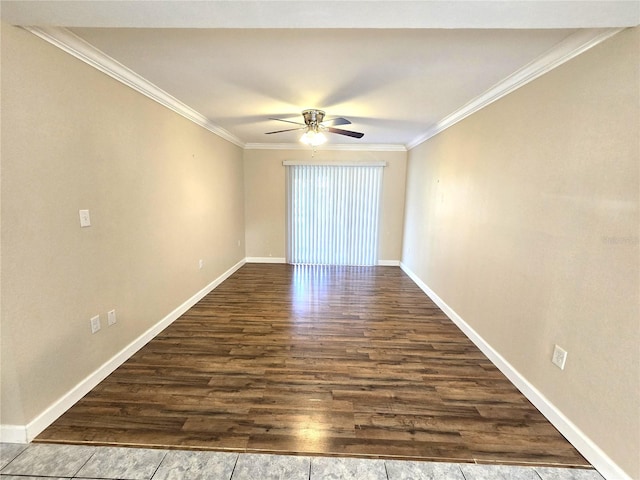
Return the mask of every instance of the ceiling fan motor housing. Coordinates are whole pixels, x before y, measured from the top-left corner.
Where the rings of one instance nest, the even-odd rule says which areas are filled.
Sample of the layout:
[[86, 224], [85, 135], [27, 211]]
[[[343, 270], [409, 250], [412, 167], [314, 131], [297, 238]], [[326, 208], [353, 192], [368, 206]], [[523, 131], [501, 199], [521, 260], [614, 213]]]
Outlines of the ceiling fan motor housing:
[[325, 114], [325, 112], [321, 110], [311, 109], [307, 109], [302, 112], [306, 125], [313, 127], [315, 127], [323, 121]]

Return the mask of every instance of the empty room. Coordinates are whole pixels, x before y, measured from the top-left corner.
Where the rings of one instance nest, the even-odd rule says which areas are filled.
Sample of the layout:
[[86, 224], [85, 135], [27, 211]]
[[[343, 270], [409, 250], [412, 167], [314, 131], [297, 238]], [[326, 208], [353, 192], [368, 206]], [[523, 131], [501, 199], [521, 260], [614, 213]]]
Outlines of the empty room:
[[43, 1], [1, 0], [0, 452], [0, 475], [4, 478], [222, 479], [640, 480], [640, 1], [279, 0]]

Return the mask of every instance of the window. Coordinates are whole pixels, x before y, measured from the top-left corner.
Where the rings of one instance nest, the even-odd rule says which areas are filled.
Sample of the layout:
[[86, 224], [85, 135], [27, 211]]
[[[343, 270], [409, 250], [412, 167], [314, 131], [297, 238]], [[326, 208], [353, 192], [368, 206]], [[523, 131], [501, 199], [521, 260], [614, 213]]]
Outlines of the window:
[[287, 170], [287, 262], [295, 264], [346, 265], [377, 265], [379, 212], [383, 164], [317, 165], [295, 164], [291, 162], [285, 162]]

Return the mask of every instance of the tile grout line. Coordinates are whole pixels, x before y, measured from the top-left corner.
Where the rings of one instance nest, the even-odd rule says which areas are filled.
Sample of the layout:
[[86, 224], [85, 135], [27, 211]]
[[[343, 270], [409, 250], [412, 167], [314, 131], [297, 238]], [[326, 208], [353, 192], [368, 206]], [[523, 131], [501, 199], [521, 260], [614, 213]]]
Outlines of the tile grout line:
[[232, 480], [235, 470], [237, 466], [237, 464], [240, 458], [241, 453], [238, 453], [236, 456], [236, 460], [235, 460], [233, 468], [231, 474], [229, 478], [229, 480]]
[[387, 478], [387, 480], [391, 480], [389, 479], [389, 475], [387, 467], [387, 461], [385, 461], [387, 460], [383, 461], [384, 468], [385, 470], [385, 474]]
[[[6, 470], [8, 467], [20, 457], [25, 454], [32, 444], [27, 444], [27, 447], [22, 450], [21, 452], [14, 456], [13, 457], [1, 470], [0, 468], [0, 476], [5, 476], [12, 475], [14, 474], [3, 474], [2, 471]], [[77, 473], [76, 474], [80, 471], [79, 470], [75, 472]], [[74, 478], [75, 474], [71, 476]], [[84, 464], [79, 468], [81, 469]], [[89, 460], [88, 458], [87, 463]]]
[[89, 457], [77, 471], [73, 474], [71, 478], [76, 478], [78, 474], [91, 460], [98, 452], [98, 451], [97, 447], [93, 447], [93, 452]]
[[456, 466], [461, 475], [462, 479], [465, 480], [466, 480], [466, 474], [465, 476], [464, 472], [461, 467], [461, 464], [457, 463]]
[[163, 457], [152, 474], [149, 478], [149, 480], [152, 480], [153, 478], [156, 474], [169, 453], [169, 452], [167, 449], [164, 454]]

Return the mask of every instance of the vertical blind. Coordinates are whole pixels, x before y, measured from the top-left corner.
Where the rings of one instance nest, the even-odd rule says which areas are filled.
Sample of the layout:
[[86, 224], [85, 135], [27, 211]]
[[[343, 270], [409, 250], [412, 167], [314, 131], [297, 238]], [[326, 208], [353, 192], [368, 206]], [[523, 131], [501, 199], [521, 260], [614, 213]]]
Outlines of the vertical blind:
[[294, 264], [337, 265], [377, 265], [379, 210], [383, 166], [379, 165], [287, 165], [287, 262]]

